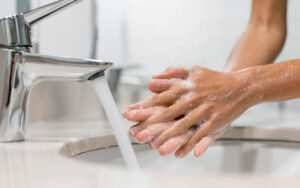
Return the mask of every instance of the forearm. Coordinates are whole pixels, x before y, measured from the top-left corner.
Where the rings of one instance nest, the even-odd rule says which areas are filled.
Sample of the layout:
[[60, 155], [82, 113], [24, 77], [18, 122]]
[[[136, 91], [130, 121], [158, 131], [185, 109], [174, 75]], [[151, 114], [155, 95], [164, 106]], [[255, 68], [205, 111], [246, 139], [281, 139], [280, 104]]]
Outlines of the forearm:
[[286, 1], [284, 0], [277, 1], [269, 0], [253, 0], [252, 11], [250, 22], [246, 30], [239, 39], [232, 51], [230, 55], [225, 68], [225, 72], [232, 72], [247, 67], [266, 64], [273, 62], [280, 52], [284, 44], [286, 35]]
[[300, 98], [300, 59], [280, 63], [262, 66], [250, 67], [234, 73], [237, 79], [246, 81], [248, 86], [247, 89], [249, 92], [250, 97], [249, 98], [253, 99], [252, 104], [256, 104], [264, 102], [276, 102], [283, 101], [291, 99]]

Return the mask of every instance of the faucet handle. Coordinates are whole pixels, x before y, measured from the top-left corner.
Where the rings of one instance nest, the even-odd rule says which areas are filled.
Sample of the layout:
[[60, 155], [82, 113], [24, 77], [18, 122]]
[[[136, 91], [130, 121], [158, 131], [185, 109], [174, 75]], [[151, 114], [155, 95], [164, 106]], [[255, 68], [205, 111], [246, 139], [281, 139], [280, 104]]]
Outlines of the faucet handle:
[[12, 49], [12, 48], [24, 51], [29, 51], [29, 47], [31, 47], [31, 35], [30, 31], [32, 25], [49, 16], [69, 6], [82, 1], [83, 0], [60, 0], [49, 4], [30, 11], [28, 12], [10, 16], [0, 19], [0, 48], [5, 48]]
[[31, 26], [32, 25], [49, 16], [71, 5], [75, 3], [78, 3], [82, 1], [83, 0], [60, 0], [46, 5], [24, 13], [23, 14], [25, 22]]

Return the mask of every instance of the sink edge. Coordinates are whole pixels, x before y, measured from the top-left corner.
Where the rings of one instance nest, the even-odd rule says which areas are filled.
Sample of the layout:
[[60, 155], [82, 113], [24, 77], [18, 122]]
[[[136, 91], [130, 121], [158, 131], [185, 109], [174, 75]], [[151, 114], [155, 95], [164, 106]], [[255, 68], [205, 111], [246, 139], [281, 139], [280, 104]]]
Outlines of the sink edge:
[[[300, 128], [289, 128], [267, 127], [253, 127], [237, 126], [233, 126], [219, 139], [224, 140], [245, 140], [268, 141], [291, 142], [300, 142]], [[83, 153], [95, 150], [116, 146], [117, 142], [115, 138], [113, 132], [109, 133], [105, 133], [103, 134], [90, 136], [74, 140], [68, 141], [58, 150], [60, 154], [66, 157], [72, 157], [77, 155]], [[131, 143], [137, 143], [131, 136]]]

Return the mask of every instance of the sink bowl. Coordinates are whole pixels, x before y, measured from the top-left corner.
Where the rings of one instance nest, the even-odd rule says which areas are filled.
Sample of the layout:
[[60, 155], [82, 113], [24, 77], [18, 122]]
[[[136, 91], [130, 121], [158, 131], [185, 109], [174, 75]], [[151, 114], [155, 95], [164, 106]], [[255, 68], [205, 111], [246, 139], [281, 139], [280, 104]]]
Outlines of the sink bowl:
[[[138, 160], [142, 169], [160, 171], [185, 171], [189, 172], [193, 171], [201, 173], [223, 174], [224, 173], [240, 173], [283, 175], [284, 174], [289, 175], [300, 174], [300, 143], [269, 141], [234, 140], [220, 140], [215, 142], [204, 155], [198, 158], [194, 157], [192, 153], [182, 159], [176, 159], [174, 155], [171, 155], [163, 157], [159, 155], [157, 151], [152, 150], [145, 144], [134, 144], [134, 149], [137, 155]], [[114, 166], [125, 167], [125, 165], [118, 147], [115, 146], [111, 147], [90, 151], [73, 156], [74, 160], [98, 164], [112, 165]]]

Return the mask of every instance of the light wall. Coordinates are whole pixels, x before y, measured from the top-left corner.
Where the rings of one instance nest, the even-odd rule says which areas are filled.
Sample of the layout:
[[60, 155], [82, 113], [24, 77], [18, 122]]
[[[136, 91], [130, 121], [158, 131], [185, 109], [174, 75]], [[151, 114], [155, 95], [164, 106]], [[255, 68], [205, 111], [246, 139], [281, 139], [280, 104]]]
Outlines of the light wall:
[[129, 0], [130, 4], [129, 17], [129, 34], [130, 60], [134, 62], [139, 62], [148, 67], [149, 72], [161, 71], [168, 66], [177, 65], [199, 65], [214, 69], [221, 70], [234, 43], [247, 24], [250, 8], [250, 1], [231, 0], [227, 1], [221, 0], [162, 0]]
[[[152, 73], [161, 70], [165, 67], [173, 65], [191, 65], [195, 64], [218, 70], [222, 69], [233, 46], [247, 25], [251, 8], [251, 0], [245, 0], [183, 0], [128, 0], [130, 5], [129, 14], [129, 53], [130, 61], [134, 62], [138, 62], [148, 67], [148, 71]], [[300, 1], [294, 0], [288, 1], [288, 35], [285, 48], [277, 61], [281, 61], [294, 58], [299, 58], [300, 24], [300, 14], [298, 8], [300, 5]]]
[[1, 0], [0, 3], [0, 18], [10, 15], [15, 14], [16, 10], [15, 1], [11, 0]]

